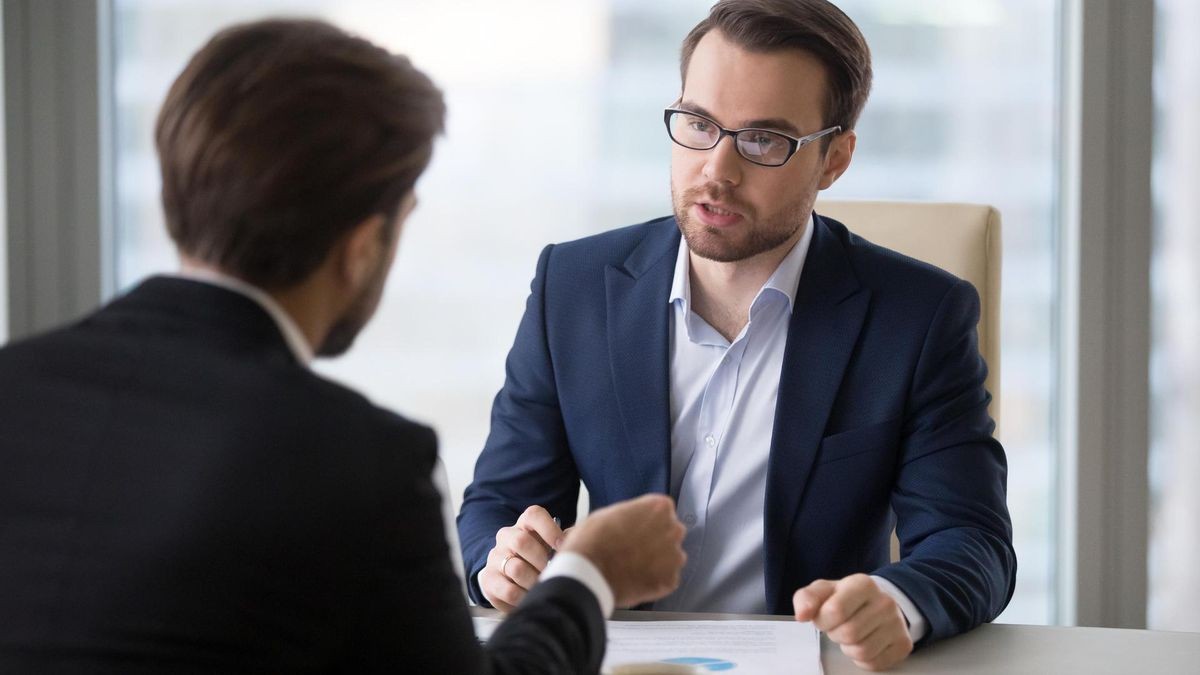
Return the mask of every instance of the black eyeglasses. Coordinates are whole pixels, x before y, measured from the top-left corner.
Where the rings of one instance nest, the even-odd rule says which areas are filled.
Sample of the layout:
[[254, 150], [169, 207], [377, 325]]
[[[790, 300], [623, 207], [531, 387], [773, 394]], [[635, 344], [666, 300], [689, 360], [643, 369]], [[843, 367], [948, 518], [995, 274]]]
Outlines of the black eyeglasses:
[[715, 148], [724, 136], [732, 136], [737, 153], [747, 160], [758, 165], [772, 167], [783, 166], [800, 148], [827, 135], [841, 132], [841, 126], [835, 126], [798, 138], [775, 131], [753, 128], [732, 130], [724, 128], [710, 118], [688, 111], [668, 107], [664, 112], [664, 119], [669, 135], [674, 142], [683, 147], [695, 150], [707, 150]]

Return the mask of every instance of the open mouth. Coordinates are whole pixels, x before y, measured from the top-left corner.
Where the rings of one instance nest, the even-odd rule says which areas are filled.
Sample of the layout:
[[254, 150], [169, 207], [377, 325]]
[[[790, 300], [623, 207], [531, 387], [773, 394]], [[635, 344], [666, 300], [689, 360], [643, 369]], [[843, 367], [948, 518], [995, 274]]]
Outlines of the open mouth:
[[711, 214], [728, 217], [729, 216], [736, 216], [740, 214], [734, 212], [718, 208], [709, 204], [702, 204], [699, 205], [706, 211]]
[[709, 226], [724, 227], [735, 225], [743, 219], [742, 215], [735, 211], [708, 203], [701, 202], [697, 202], [694, 207], [694, 217], [699, 221]]

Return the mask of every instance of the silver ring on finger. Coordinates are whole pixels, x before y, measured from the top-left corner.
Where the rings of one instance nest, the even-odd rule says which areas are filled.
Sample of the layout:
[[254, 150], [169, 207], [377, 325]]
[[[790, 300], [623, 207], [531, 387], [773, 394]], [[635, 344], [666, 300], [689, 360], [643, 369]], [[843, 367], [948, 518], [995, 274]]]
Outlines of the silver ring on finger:
[[511, 577], [507, 574], [506, 569], [507, 564], [514, 556], [513, 554], [509, 554], [504, 557], [502, 561], [501, 568], [502, 575], [511, 580]]

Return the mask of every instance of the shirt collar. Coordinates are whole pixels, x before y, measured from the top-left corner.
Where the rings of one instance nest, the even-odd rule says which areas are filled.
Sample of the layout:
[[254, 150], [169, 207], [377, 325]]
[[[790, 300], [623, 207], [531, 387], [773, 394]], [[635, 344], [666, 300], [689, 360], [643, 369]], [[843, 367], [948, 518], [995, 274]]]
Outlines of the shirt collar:
[[274, 321], [290, 350], [300, 364], [307, 367], [313, 362], [314, 354], [312, 348], [291, 316], [267, 293], [261, 289], [236, 278], [210, 268], [185, 266], [174, 276], [220, 287], [248, 298], [260, 306]]
[[[793, 311], [796, 291], [811, 243], [816, 224], [814, 215], [810, 215], [809, 222], [801, 238], [793, 247], [765, 283], [763, 289], [774, 289], [787, 297], [789, 312]], [[690, 259], [686, 239], [681, 238], [676, 261], [673, 280], [668, 305], [681, 300], [685, 310], [690, 309]]]

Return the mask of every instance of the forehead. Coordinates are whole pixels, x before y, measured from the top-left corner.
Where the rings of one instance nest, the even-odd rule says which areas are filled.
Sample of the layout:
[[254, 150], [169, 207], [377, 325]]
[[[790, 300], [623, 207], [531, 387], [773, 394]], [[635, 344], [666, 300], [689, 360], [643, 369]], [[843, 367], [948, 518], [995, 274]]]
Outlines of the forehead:
[[768, 119], [786, 119], [805, 133], [815, 130], [822, 123], [826, 86], [825, 68], [817, 58], [797, 48], [764, 53], [750, 52], [728, 40], [724, 34], [714, 29], [705, 35], [696, 46], [688, 66], [682, 101], [702, 108], [712, 114], [723, 125], [732, 127], [753, 126], [752, 121]]

